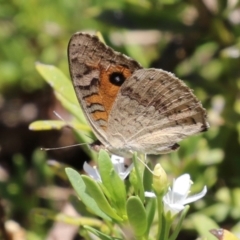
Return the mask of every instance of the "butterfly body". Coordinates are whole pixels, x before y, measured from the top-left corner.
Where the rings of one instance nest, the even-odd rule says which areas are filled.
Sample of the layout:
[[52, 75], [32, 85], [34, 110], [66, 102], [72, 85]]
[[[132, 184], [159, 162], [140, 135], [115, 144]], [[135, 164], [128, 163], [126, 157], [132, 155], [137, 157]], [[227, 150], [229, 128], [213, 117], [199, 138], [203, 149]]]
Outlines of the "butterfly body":
[[179, 146], [177, 143], [188, 136], [193, 135], [199, 132], [206, 131], [209, 126], [206, 119], [206, 113], [201, 104], [186, 85], [172, 74], [160, 69], [146, 69], [134, 60], [122, 54], [115, 51], [101, 42], [96, 36], [92, 36], [84, 33], [76, 33], [71, 38], [68, 49], [69, 63], [71, 76], [77, 97], [87, 119], [92, 127], [94, 133], [98, 139], [109, 152], [122, 156], [129, 156], [135, 151], [147, 154], [157, 154], [170, 152], [176, 150]]

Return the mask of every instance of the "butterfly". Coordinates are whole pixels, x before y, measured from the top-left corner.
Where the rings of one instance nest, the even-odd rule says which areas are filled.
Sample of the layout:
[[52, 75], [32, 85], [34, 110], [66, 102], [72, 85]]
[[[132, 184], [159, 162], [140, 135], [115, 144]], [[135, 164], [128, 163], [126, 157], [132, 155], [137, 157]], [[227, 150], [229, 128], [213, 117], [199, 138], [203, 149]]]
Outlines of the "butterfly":
[[160, 69], [150, 68], [144, 68], [136, 61], [125, 55], [114, 50], [99, 40], [97, 36], [86, 34], [88, 33], [77, 32], [71, 38], [68, 47], [68, 54], [70, 74], [78, 100], [87, 119], [95, 135], [99, 141], [94, 146], [95, 149], [104, 148], [113, 154], [125, 157], [130, 157], [134, 151], [146, 154], [161, 154], [173, 151], [179, 148], [178, 142], [187, 137], [198, 133], [206, 131], [209, 127], [206, 117], [206, 112], [199, 101], [194, 95], [192, 91], [186, 84], [171, 73]]

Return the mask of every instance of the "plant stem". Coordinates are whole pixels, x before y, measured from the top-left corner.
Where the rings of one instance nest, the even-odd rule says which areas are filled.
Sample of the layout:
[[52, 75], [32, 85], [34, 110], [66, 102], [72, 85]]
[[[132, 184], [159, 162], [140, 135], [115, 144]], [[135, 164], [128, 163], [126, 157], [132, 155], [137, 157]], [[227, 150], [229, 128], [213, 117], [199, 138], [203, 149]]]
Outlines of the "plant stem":
[[159, 196], [157, 196], [157, 200], [158, 216], [158, 231], [157, 238], [158, 240], [162, 240], [161, 236], [162, 237], [163, 224], [161, 223], [163, 223], [162, 219], [163, 221], [162, 214], [163, 209], [162, 198]]
[[164, 233], [163, 240], [168, 240], [169, 234], [170, 229], [172, 221], [169, 219], [165, 219], [164, 223], [165, 222], [164, 226], [165, 224], [164, 229]]
[[133, 160], [134, 165], [136, 174], [138, 181], [138, 189], [139, 187], [138, 191], [139, 190], [138, 194], [142, 202], [144, 202], [144, 192], [143, 183], [142, 176], [139, 169], [139, 165], [137, 161], [138, 156], [136, 155], [138, 154], [134, 153]]
[[170, 240], [175, 240], [177, 237], [181, 229], [183, 220], [184, 220], [189, 209], [189, 205], [185, 206], [185, 207], [180, 216], [179, 222], [178, 223], [173, 233], [169, 239]]

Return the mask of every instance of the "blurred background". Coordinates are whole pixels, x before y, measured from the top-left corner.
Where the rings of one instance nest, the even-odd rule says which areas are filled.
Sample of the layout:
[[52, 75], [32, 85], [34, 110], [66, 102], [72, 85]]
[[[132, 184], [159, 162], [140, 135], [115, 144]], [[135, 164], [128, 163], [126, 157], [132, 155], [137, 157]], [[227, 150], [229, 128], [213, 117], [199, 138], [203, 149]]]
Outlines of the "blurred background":
[[[161, 68], [174, 73], [191, 87], [208, 112], [208, 117], [211, 127], [206, 133], [184, 140], [179, 151], [175, 153], [153, 158], [159, 160], [170, 177], [176, 177], [186, 172], [190, 173], [195, 184], [193, 190], [198, 191], [205, 185], [209, 186], [207, 196], [202, 200], [191, 206], [191, 211], [185, 223], [180, 239], [195, 239], [202, 233], [199, 219], [206, 218], [224, 228], [239, 232], [240, 208], [240, 2], [236, 0], [109, 0], [102, 1], [94, 0], [62, 0], [52, 1], [44, 0], [12, 1], [0, 0], [0, 182], [0, 227], [3, 239], [15, 239], [15, 232], [23, 239], [83, 239], [77, 236], [77, 228], [73, 227], [65, 238], [58, 237], [63, 234], [58, 223], [49, 220], [54, 212], [65, 212], [71, 193], [68, 182], [57, 176], [46, 161], [55, 160], [81, 170], [83, 162], [92, 158], [79, 147], [46, 152], [40, 150], [40, 147], [50, 148], [70, 145], [76, 143], [75, 133], [71, 128], [53, 129], [46, 131], [29, 131], [29, 124], [35, 120], [58, 119], [52, 112], [56, 111], [65, 121], [72, 118], [56, 98], [53, 90], [44, 80], [35, 68], [35, 63], [39, 62], [56, 66], [69, 78], [67, 54], [67, 45], [72, 34], [78, 31], [83, 31], [93, 33], [97, 31], [101, 32], [107, 44], [135, 59], [145, 67]], [[52, 211], [42, 214], [33, 210], [37, 208], [42, 208]]]

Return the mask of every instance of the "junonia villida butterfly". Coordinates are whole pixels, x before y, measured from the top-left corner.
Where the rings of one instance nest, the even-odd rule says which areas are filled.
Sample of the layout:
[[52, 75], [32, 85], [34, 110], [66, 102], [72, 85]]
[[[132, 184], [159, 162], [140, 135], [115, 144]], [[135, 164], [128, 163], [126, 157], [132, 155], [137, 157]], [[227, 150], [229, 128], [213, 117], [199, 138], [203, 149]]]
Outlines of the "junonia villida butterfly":
[[159, 154], [171, 152], [179, 148], [178, 142], [187, 137], [207, 130], [209, 125], [206, 119], [206, 111], [190, 89], [179, 79], [172, 74], [163, 70], [151, 68], [147, 69], [142, 67], [138, 62], [116, 51], [102, 43], [97, 37], [84, 33], [78, 32], [73, 35], [69, 43], [68, 50], [69, 66], [74, 88], [78, 99], [85, 115], [91, 126], [94, 133], [105, 149], [114, 154], [126, 157], [131, 156], [134, 151], [147, 154]]

